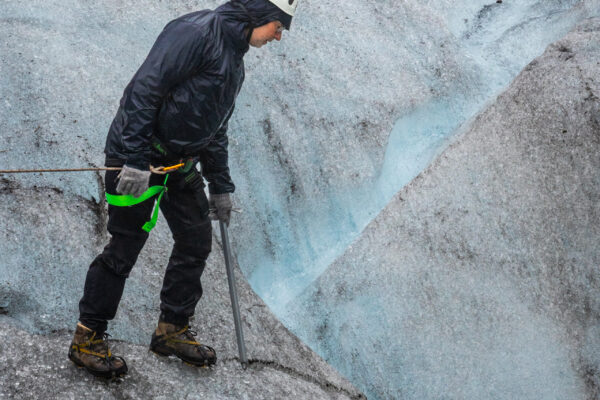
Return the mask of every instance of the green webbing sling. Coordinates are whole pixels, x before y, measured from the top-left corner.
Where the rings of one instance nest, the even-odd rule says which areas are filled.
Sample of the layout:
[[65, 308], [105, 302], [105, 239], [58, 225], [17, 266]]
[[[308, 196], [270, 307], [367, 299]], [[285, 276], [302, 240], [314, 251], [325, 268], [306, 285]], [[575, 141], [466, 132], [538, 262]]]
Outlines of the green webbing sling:
[[131, 195], [113, 195], [106, 192], [106, 200], [110, 205], [122, 207], [125, 206], [133, 206], [149, 199], [158, 194], [159, 195], [152, 214], [152, 218], [144, 224], [142, 228], [144, 231], [149, 232], [155, 227], [158, 217], [159, 205], [162, 198], [167, 189], [166, 185], [169, 175], [167, 174], [162, 186], [158, 185], [151, 187], [139, 197], [135, 197]]

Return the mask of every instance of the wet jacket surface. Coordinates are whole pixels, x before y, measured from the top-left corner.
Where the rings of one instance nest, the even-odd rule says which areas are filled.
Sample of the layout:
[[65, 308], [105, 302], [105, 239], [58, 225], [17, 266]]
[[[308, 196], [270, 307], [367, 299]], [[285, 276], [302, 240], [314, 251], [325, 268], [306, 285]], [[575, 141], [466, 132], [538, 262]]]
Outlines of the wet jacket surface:
[[244, 80], [244, 68], [243, 57], [248, 49], [248, 26], [251, 19], [246, 8], [232, 3], [228, 3], [215, 11], [205, 10], [185, 15], [170, 22], [160, 34], [146, 59], [125, 89], [120, 105], [109, 131], [105, 149], [107, 159], [117, 160], [140, 169], [147, 169], [153, 157], [151, 139], [154, 134], [168, 150], [179, 157], [199, 157], [211, 193], [231, 193], [236, 189], [229, 175], [227, 147], [228, 143], [227, 134], [228, 121], [233, 111], [236, 98]]

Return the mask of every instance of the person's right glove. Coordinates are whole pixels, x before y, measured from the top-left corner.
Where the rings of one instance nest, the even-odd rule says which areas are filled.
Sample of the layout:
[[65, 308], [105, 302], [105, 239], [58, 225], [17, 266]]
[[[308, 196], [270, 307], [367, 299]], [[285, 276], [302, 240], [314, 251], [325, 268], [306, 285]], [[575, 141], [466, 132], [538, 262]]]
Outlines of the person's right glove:
[[135, 197], [139, 197], [148, 189], [151, 172], [142, 170], [124, 165], [121, 171], [118, 175], [119, 181], [116, 188], [117, 192], [127, 196], [129, 194]]
[[209, 219], [223, 221], [227, 226], [229, 225], [232, 208], [231, 198], [229, 193], [222, 194], [210, 194], [209, 203], [209, 207], [210, 211], [209, 215]]

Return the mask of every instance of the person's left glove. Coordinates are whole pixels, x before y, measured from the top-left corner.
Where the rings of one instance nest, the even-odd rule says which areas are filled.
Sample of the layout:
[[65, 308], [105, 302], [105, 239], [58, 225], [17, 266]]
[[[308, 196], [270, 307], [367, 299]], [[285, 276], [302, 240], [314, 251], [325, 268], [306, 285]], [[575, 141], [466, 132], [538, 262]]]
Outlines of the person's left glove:
[[119, 180], [116, 191], [124, 195], [131, 195], [135, 197], [139, 197], [148, 189], [151, 172], [142, 170], [124, 165], [118, 176]]
[[209, 217], [213, 220], [217, 220], [222, 221], [228, 226], [230, 221], [232, 206], [231, 197], [229, 193], [225, 193], [223, 194], [210, 194], [209, 204], [210, 212]]

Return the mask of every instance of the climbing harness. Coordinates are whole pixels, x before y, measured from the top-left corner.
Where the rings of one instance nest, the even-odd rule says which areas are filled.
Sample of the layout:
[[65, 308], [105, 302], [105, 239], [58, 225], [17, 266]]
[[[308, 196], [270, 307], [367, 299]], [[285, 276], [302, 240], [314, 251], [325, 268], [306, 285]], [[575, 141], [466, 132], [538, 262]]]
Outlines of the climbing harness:
[[149, 233], [156, 225], [158, 218], [159, 206], [164, 194], [167, 192], [167, 183], [169, 176], [169, 172], [175, 171], [183, 173], [190, 172], [197, 161], [191, 157], [184, 162], [180, 162], [175, 165], [167, 167], [158, 167], [150, 166], [150, 171], [155, 174], [161, 175], [165, 175], [165, 179], [162, 185], [157, 185], [149, 187], [141, 196], [137, 197], [130, 195], [114, 195], [107, 192], [105, 194], [108, 204], [120, 207], [124, 207], [136, 205], [145, 201], [158, 195], [156, 203], [153, 210], [151, 219], [144, 224], [142, 229]]
[[106, 199], [109, 204], [114, 206], [123, 207], [136, 205], [153, 197], [159, 195], [154, 208], [151, 219], [144, 224], [142, 228], [145, 231], [149, 233], [156, 225], [158, 217], [159, 206], [163, 196], [167, 190], [167, 186], [166, 185], [170, 174], [166, 174], [163, 185], [156, 185], [151, 187], [147, 190], [139, 197], [135, 197], [131, 195], [113, 195], [109, 193], [105, 193]]
[[136, 205], [153, 197], [159, 195], [153, 210], [151, 219], [144, 224], [142, 229], [149, 233], [155, 226], [157, 222], [160, 203], [164, 194], [167, 192], [167, 183], [169, 176], [169, 172], [175, 171], [185, 174], [184, 181], [192, 187], [194, 191], [203, 190], [203, 186], [202, 179], [199, 174], [193, 168], [197, 161], [195, 158], [188, 158], [183, 163], [181, 159], [178, 164], [167, 167], [157, 167], [150, 166], [151, 173], [161, 175], [165, 175], [165, 179], [162, 185], [158, 185], [150, 187], [141, 196], [137, 197], [130, 195], [114, 195], [109, 193], [105, 193], [108, 204], [119, 207], [123, 207]]

